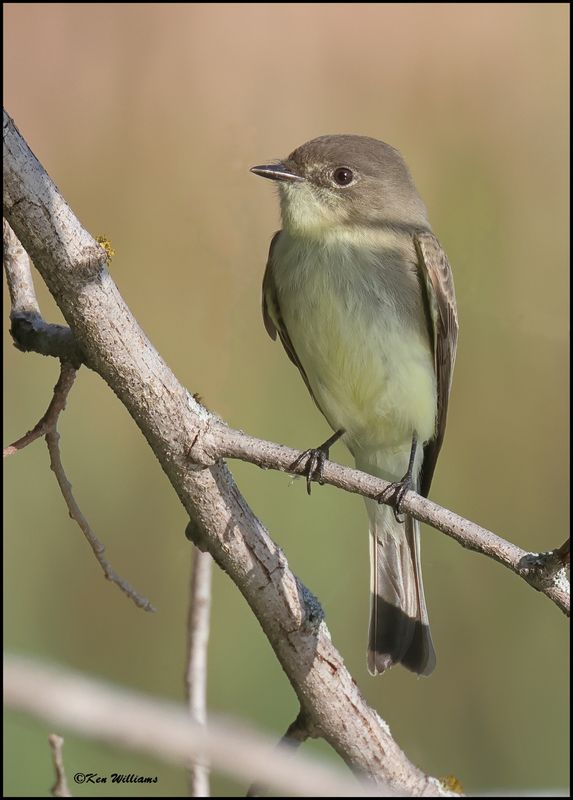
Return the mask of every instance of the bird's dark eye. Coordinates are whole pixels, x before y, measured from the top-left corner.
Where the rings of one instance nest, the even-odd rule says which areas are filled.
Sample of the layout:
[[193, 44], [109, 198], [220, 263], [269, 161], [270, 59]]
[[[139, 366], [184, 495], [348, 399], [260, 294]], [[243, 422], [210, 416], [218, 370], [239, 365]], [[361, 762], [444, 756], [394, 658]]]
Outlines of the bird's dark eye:
[[340, 186], [347, 186], [352, 182], [354, 178], [354, 174], [350, 168], [346, 167], [339, 167], [334, 170], [333, 174], [333, 178], [335, 183]]

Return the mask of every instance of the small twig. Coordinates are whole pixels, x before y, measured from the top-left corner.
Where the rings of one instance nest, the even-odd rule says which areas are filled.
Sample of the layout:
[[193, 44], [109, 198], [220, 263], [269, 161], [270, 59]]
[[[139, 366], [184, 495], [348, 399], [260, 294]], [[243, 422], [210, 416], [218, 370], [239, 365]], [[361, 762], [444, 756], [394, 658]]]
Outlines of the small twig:
[[289, 727], [281, 739], [279, 744], [287, 744], [294, 747], [297, 747], [309, 738], [316, 738], [317, 732], [307, 714], [301, 709], [297, 717]]
[[103, 571], [106, 578], [117, 585], [137, 606], [151, 612], [156, 610], [148, 599], [142, 596], [131, 587], [129, 583], [118, 575], [112, 567], [105, 556], [105, 546], [95, 535], [81, 511], [72, 493], [72, 487], [65, 473], [61, 460], [59, 445], [59, 434], [54, 426], [46, 435], [46, 440], [50, 457], [50, 466], [55, 475], [69, 512], [71, 518], [76, 521], [91, 547], [94, 554]]
[[[209, 636], [212, 572], [212, 558], [210, 554], [193, 547], [193, 554], [188, 621], [188, 659], [186, 677], [186, 684], [189, 713], [191, 720], [201, 725], [205, 725], [207, 720], [206, 703], [207, 673], [207, 649]], [[192, 797], [210, 797], [209, 776], [209, 768], [207, 763], [195, 760], [189, 767], [189, 792]]]
[[150, 601], [140, 595], [122, 578], [115, 572], [105, 557], [105, 547], [93, 533], [81, 512], [72, 494], [71, 485], [65, 474], [60, 457], [57, 424], [59, 416], [64, 409], [82, 359], [71, 331], [60, 325], [49, 325], [42, 319], [33, 284], [29, 256], [5, 219], [3, 225], [4, 263], [12, 306], [11, 316], [12, 324], [11, 330], [16, 346], [23, 350], [32, 350], [48, 355], [61, 356], [60, 376], [54, 388], [52, 399], [44, 415], [31, 430], [3, 450], [3, 458], [12, 455], [44, 435], [50, 456], [50, 463], [59, 484], [71, 517], [75, 519], [88, 541], [107, 579], [114, 583], [140, 607], [147, 611], [155, 611]]
[[52, 758], [56, 774], [56, 782], [51, 790], [51, 794], [55, 797], [71, 797], [73, 796], [69, 789], [65, 772], [62, 749], [64, 742], [63, 738], [56, 734], [49, 734], [48, 739], [52, 753]]
[[147, 611], [156, 611], [149, 600], [138, 593], [122, 578], [115, 572], [105, 557], [105, 548], [102, 542], [95, 536], [73, 497], [71, 485], [65, 474], [61, 460], [57, 427], [59, 416], [66, 406], [67, 398], [75, 379], [78, 370], [72, 365], [64, 361], [61, 364], [60, 375], [54, 389], [52, 399], [46, 412], [33, 429], [4, 449], [2, 456], [6, 457], [15, 453], [40, 437], [45, 436], [50, 458], [50, 465], [56, 477], [71, 517], [76, 521], [87, 539], [107, 579], [116, 584], [138, 606]]
[[3, 218], [3, 260], [11, 302], [12, 312], [27, 312], [40, 315], [40, 310], [35, 293], [31, 272], [29, 256], [12, 230], [8, 222]]
[[[301, 709], [297, 717], [287, 730], [281, 739], [278, 746], [288, 746], [294, 749], [298, 748], [301, 744], [309, 738], [313, 738], [318, 735], [307, 714]], [[252, 784], [247, 793], [246, 797], [255, 797], [262, 796], [267, 793], [267, 789], [259, 784]]]
[[56, 357], [71, 362], [75, 367], [79, 367], [83, 360], [83, 356], [70, 329], [62, 325], [46, 323], [42, 318], [35, 293], [29, 256], [12, 230], [7, 221], [3, 219], [3, 261], [11, 300], [10, 329], [14, 344], [18, 349], [25, 352], [32, 351], [43, 355]]
[[23, 436], [8, 446], [3, 451], [3, 458], [7, 457], [22, 449], [55, 428], [60, 413], [64, 410], [69, 393], [76, 377], [77, 371], [72, 365], [66, 362], [62, 362], [59, 378], [54, 388], [51, 401], [45, 413], [35, 426]]

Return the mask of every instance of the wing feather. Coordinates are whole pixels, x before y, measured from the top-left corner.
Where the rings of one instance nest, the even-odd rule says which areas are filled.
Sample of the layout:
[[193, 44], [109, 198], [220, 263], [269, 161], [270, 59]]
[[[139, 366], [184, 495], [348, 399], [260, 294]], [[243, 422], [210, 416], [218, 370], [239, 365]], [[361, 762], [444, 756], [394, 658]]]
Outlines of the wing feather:
[[433, 336], [434, 362], [437, 380], [437, 399], [436, 436], [424, 447], [424, 458], [421, 475], [420, 490], [424, 497], [428, 494], [440, 449], [444, 438], [446, 424], [448, 405], [456, 353], [458, 333], [458, 321], [452, 270], [445, 253], [436, 237], [428, 232], [420, 232], [413, 237], [418, 257], [418, 264], [426, 291], [426, 298]]
[[271, 241], [267, 263], [263, 280], [262, 299], [262, 310], [265, 327], [271, 339], [276, 340], [277, 333], [290, 360], [297, 366], [310, 394], [320, 411], [321, 410], [316, 401], [306, 374], [294, 348], [281, 314], [273, 273], [273, 253], [281, 233], [279, 230], [274, 235]]

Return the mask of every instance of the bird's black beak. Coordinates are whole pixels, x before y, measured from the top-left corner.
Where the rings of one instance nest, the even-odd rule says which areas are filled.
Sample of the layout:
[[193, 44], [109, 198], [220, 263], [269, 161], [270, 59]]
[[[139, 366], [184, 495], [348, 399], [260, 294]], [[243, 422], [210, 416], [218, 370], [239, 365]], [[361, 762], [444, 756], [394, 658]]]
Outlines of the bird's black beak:
[[305, 180], [302, 176], [298, 175], [283, 163], [279, 163], [279, 164], [255, 166], [250, 169], [251, 172], [259, 176], [273, 180], [289, 182], [300, 182]]

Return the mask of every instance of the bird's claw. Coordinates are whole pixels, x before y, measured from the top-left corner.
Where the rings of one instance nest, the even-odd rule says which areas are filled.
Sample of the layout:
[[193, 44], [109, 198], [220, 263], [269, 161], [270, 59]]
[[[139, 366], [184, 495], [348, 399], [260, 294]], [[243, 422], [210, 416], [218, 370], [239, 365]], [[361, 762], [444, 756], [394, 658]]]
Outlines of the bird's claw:
[[385, 503], [392, 498], [392, 505], [395, 518], [398, 523], [403, 523], [405, 520], [405, 515], [402, 516], [402, 504], [406, 493], [410, 490], [414, 490], [414, 484], [412, 478], [407, 474], [399, 481], [390, 483], [386, 489], [378, 495], [376, 499], [378, 503]]
[[323, 478], [324, 464], [327, 459], [329, 454], [327, 450], [320, 448], [312, 448], [305, 451], [295, 460], [291, 466], [292, 471], [297, 471], [306, 460], [304, 471], [306, 477], [307, 493], [311, 495], [311, 484], [313, 480], [317, 481], [321, 486], [324, 483]]

